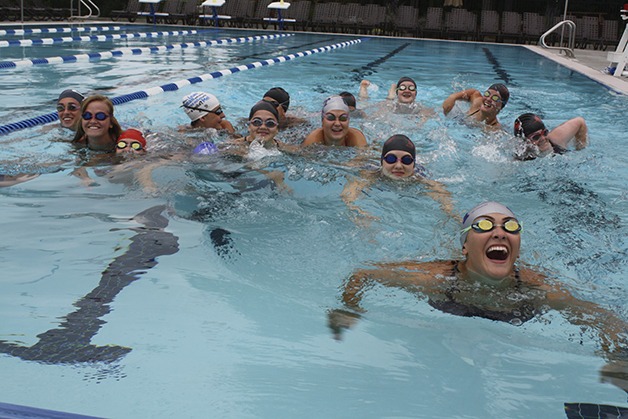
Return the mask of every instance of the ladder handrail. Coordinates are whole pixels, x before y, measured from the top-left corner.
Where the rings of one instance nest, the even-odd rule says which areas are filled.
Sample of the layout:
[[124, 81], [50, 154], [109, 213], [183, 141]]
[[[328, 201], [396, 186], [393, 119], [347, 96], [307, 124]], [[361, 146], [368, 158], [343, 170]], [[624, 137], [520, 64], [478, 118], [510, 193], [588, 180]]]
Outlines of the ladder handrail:
[[[539, 41], [539, 45], [546, 49], [557, 49], [565, 52], [566, 55], [571, 58], [575, 58], [574, 52], [575, 42], [575, 38], [576, 26], [574, 22], [570, 20], [563, 20], [555, 25], [547, 31], [540, 37]], [[545, 39], [549, 35], [559, 28], [567, 26], [569, 30], [568, 42], [566, 47], [562, 46], [563, 42], [563, 35], [561, 32], [561, 39], [560, 46], [556, 47], [551, 47], [546, 44]]]
[[[98, 18], [101, 12], [98, 6], [91, 0], [78, 0], [78, 15], [75, 16], [73, 15], [69, 18], [74, 19], [88, 19], [92, 17]], [[81, 15], [80, 9], [82, 4], [89, 11], [87, 15]], [[71, 6], [70, 8], [73, 14], [74, 9], [73, 6], [73, 0], [71, 0]], [[96, 9], [96, 14], [94, 17], [92, 8]]]

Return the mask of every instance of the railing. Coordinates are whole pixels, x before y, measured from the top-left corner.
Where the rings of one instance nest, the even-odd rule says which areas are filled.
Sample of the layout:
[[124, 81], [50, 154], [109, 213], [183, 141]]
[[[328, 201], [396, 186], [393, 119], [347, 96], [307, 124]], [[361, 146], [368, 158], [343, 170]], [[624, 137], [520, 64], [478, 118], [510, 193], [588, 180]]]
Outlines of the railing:
[[[91, 0], [78, 0], [78, 14], [74, 16], [74, 0], [71, 0], [71, 4], [70, 9], [72, 14], [70, 19], [88, 19], [93, 17], [97, 19], [100, 15], [100, 10], [98, 6]], [[81, 5], [85, 7], [88, 11], [88, 14], [84, 15], [81, 14]], [[97, 12], [94, 15], [94, 9]]]
[[[576, 26], [574, 22], [570, 20], [563, 20], [555, 25], [547, 31], [541, 36], [539, 40], [539, 44], [544, 48], [549, 49], [557, 49], [564, 52], [567, 56], [571, 58], [575, 58], [574, 51], [575, 44], [575, 40]], [[562, 28], [560, 43], [558, 47], [548, 46], [545, 40], [547, 36], [548, 36], [558, 29], [558, 28]], [[569, 33], [567, 42], [567, 46], [563, 46], [563, 39], [565, 26], [569, 29]]]

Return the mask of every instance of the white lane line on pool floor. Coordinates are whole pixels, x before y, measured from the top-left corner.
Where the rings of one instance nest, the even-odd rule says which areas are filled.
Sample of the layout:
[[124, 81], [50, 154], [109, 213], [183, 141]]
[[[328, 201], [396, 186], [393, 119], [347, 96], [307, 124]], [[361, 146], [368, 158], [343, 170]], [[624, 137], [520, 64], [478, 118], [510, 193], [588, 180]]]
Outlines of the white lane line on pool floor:
[[234, 38], [205, 41], [165, 45], [153, 47], [124, 48], [98, 53], [81, 54], [68, 56], [61, 56], [21, 60], [9, 61], [0, 61], [0, 69], [12, 69], [22, 67], [38, 65], [72, 63], [82, 61], [82, 62], [94, 60], [109, 59], [107, 58], [154, 53], [158, 53], [167, 51], [220, 45], [234, 43], [242, 43], [251, 41], [282, 38], [284, 37], [293, 36], [293, 34], [275, 34], [271, 35], [259, 35], [247, 37]]
[[[256, 68], [272, 65], [311, 55], [322, 52], [325, 52], [354, 45], [362, 42], [362, 38], [353, 40], [296, 53], [277, 57], [257, 62], [246, 64], [231, 68], [201, 75], [196, 77], [182, 80], [136, 92], [112, 98], [113, 105], [117, 105], [140, 99], [144, 99], [168, 91], [175, 91], [185, 86]], [[58, 120], [58, 114], [54, 112], [26, 120], [8, 124], [0, 127], [0, 135], [5, 135], [11, 132], [35, 126], [54, 122]]]
[[0, 41], [0, 47], [9, 47], [18, 46], [22, 47], [38, 45], [48, 45], [60, 43], [75, 42], [89, 42], [96, 41], [100, 42], [104, 41], [124, 39], [138, 39], [153, 38], [165, 36], [187, 35], [208, 32], [211, 30], [204, 30], [200, 31], [194, 30], [185, 30], [183, 31], [168, 31], [121, 34], [94, 35], [86, 36], [51, 38], [29, 39], [16, 40]]

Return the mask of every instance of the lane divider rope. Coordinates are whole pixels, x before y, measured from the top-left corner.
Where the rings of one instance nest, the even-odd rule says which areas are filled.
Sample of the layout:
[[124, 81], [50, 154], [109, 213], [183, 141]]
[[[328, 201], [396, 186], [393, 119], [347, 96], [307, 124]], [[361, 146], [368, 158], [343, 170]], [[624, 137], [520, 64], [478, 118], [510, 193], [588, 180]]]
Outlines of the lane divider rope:
[[[362, 38], [360, 38], [314, 49], [251, 63], [202, 75], [131, 93], [111, 98], [114, 105], [118, 105], [135, 100], [148, 98], [165, 92], [174, 91], [186, 86], [248, 70], [268, 66], [319, 53], [329, 51], [354, 45], [362, 42]], [[58, 120], [58, 114], [54, 112], [48, 114], [29, 119], [8, 124], [0, 127], [0, 135], [5, 135], [11, 132], [23, 129], [53, 122]]]
[[85, 32], [95, 32], [100, 31], [104, 32], [111, 31], [116, 31], [129, 28], [126, 26], [111, 26], [95, 27], [79, 27], [73, 28], [69, 27], [51, 28], [38, 28], [16, 29], [12, 29], [0, 30], [0, 36], [14, 35], [19, 36], [29, 34], [37, 34], [60, 33]]
[[143, 54], [164, 52], [170, 50], [211, 46], [234, 43], [241, 43], [258, 40], [274, 39], [292, 36], [295, 34], [275, 34], [271, 35], [262, 35], [246, 37], [194, 42], [151, 47], [131, 48], [124, 48], [98, 53], [81, 54], [69, 56], [62, 56], [11, 61], [0, 61], [0, 69], [5, 69], [37, 65], [53, 64], [72, 63], [82, 61], [98, 60], [131, 55], [139, 55]]
[[83, 41], [81, 42], [101, 41], [142, 38], [153, 38], [165, 36], [198, 34], [211, 31], [209, 30], [204, 30], [200, 31], [194, 30], [186, 30], [182, 31], [172, 31], [152, 32], [121, 34], [95, 35], [71, 37], [33, 39], [11, 40], [0, 41], [0, 47], [20, 46], [21, 47], [37, 45], [48, 45], [60, 43], [72, 42]]

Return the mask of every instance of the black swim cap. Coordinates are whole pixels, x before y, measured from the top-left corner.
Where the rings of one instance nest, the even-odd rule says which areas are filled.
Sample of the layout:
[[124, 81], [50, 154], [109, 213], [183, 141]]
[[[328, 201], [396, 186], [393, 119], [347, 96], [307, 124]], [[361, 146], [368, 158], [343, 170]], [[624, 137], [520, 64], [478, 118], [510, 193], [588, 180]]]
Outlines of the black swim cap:
[[531, 134], [542, 129], [547, 129], [543, 122], [541, 118], [537, 115], [532, 113], [526, 113], [521, 115], [515, 120], [514, 125], [514, 135], [518, 137], [526, 137]]
[[416, 157], [416, 148], [413, 142], [405, 135], [398, 134], [392, 136], [384, 143], [380, 160], [383, 160], [386, 154], [391, 151], [396, 150], [405, 151], [411, 154], [414, 160]]
[[342, 92], [338, 95], [341, 96], [346, 104], [351, 107], [356, 107], [356, 99], [354, 95], [349, 92], [345, 91]]
[[414, 84], [415, 88], [417, 85], [416, 83], [412, 78], [408, 77], [401, 77], [398, 82], [397, 85], [397, 87], [398, 89], [402, 82], [406, 82], [408, 81]]
[[274, 115], [277, 120], [279, 119], [279, 115], [277, 109], [271, 103], [262, 100], [262, 101], [257, 102], [251, 109], [249, 115], [249, 120], [251, 120], [256, 112], [260, 110], [264, 110], [270, 112]]
[[274, 87], [269, 90], [265, 93], [263, 97], [269, 97], [275, 100], [281, 105], [285, 113], [288, 110], [290, 102], [290, 97], [288, 93], [284, 89], [280, 87]]
[[505, 107], [509, 99], [510, 94], [508, 89], [504, 84], [498, 83], [490, 86], [488, 89], [498, 91], [501, 97], [502, 101], [502, 108]]

